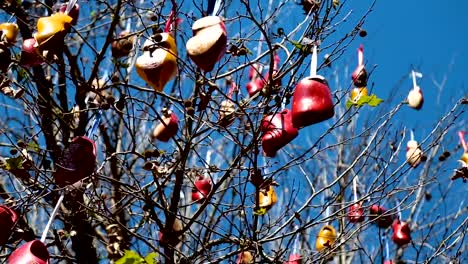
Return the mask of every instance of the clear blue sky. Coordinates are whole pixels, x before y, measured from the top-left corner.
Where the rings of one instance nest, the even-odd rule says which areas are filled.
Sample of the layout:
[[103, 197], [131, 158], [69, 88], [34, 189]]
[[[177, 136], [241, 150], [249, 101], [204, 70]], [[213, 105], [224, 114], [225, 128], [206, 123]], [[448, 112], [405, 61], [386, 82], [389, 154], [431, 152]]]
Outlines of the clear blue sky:
[[[357, 60], [356, 50], [360, 44], [364, 44], [366, 67], [369, 70], [376, 66], [369, 80], [369, 85], [375, 84], [373, 92], [384, 99], [393, 106], [398, 102], [404, 100], [413, 83], [409, 75], [412, 69], [422, 72], [424, 76], [417, 83], [422, 87], [425, 100], [424, 106], [419, 112], [405, 106], [399, 114], [409, 128], [422, 129], [421, 133], [427, 134], [436, 121], [443, 113], [447, 112], [460, 97], [468, 95], [468, 83], [465, 77], [468, 72], [468, 16], [466, 12], [468, 8], [468, 1], [457, 0], [449, 1], [425, 0], [394, 0], [390, 1], [378, 0], [372, 11], [367, 18], [363, 27], [368, 33], [366, 38], [357, 37], [340, 59], [334, 63], [332, 70], [322, 69], [319, 73], [330, 79], [333, 70], [338, 72], [342, 85], [341, 89], [347, 89], [351, 83], [350, 77], [344, 75], [344, 68], [348, 65], [350, 71], [354, 70]], [[352, 30], [363, 14], [367, 11], [373, 0], [365, 0], [353, 1], [343, 1], [345, 6], [340, 17], [344, 17], [346, 13], [352, 10], [351, 14], [346, 21], [336, 28], [336, 34], [324, 42], [333, 42]], [[305, 19], [299, 6], [291, 9], [292, 16], [285, 20], [278, 21], [277, 25], [297, 24]], [[442, 94], [438, 91], [432, 80], [440, 82], [445, 78], [446, 82]], [[395, 98], [393, 102], [389, 102], [389, 97], [392, 93]], [[334, 89], [332, 80], [328, 80], [333, 91]], [[319, 59], [320, 63], [324, 54], [320, 54]], [[466, 112], [462, 119], [468, 119]], [[416, 119], [417, 123], [409, 124]], [[348, 79], [343, 82], [344, 76]]]
[[[468, 8], [468, 1], [456, 0], [452, 1], [420, 0], [414, 1], [394, 0], [392, 1], [378, 1], [373, 12], [365, 24], [365, 28], [368, 32], [368, 36], [360, 40], [366, 47], [367, 60], [371, 64], [379, 64], [372, 79], [376, 82], [376, 87], [384, 91], [391, 91], [398, 87], [397, 93], [406, 94], [411, 85], [411, 79], [401, 79], [413, 66], [424, 74], [424, 78], [419, 81], [425, 95], [425, 107], [420, 111], [419, 116], [425, 116], [445, 112], [454, 101], [464, 95], [468, 95], [468, 90], [466, 78], [468, 66], [468, 16], [465, 12]], [[437, 91], [431, 79], [441, 81], [447, 74], [447, 82], [441, 98], [437, 101]], [[371, 1], [367, 0], [361, 2], [365, 8]], [[402, 82], [400, 87], [394, 86], [399, 84], [400, 78]]]

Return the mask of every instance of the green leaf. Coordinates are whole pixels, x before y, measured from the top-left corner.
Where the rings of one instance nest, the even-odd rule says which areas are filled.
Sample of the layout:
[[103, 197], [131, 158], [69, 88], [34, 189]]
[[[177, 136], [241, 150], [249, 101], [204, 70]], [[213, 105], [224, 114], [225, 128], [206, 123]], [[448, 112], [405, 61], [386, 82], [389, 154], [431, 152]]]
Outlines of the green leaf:
[[298, 49], [301, 50], [303, 50], [304, 46], [304, 45], [299, 42], [293, 41], [290, 42]]
[[157, 264], [157, 263], [156, 259], [158, 255], [154, 252], [149, 254], [144, 258], [141, 257], [137, 252], [130, 250], [125, 250], [125, 252], [124, 256], [115, 262], [115, 264]]
[[368, 105], [372, 107], [376, 107], [377, 106], [384, 101], [384, 100], [378, 97], [374, 94], [372, 94], [368, 96], [361, 96], [359, 100], [357, 102], [353, 101], [350, 98], [346, 103], [346, 109], [348, 109], [352, 106], [360, 107], [364, 105]]
[[7, 165], [5, 169], [8, 170], [20, 169], [22, 168], [23, 158], [21, 155], [19, 156], [6, 159]]
[[145, 259], [142, 258], [139, 254], [134, 251], [130, 250], [125, 250], [125, 252], [124, 256], [115, 262], [117, 264], [139, 264], [144, 263]]
[[153, 252], [149, 254], [145, 257], [145, 259], [146, 263], [149, 264], [156, 264], [157, 262], [156, 260], [158, 256], [158, 254], [154, 252]]
[[379, 98], [374, 94], [372, 94], [369, 99], [367, 103], [369, 106], [374, 107], [378, 106], [378, 105], [384, 101], [383, 99]]
[[266, 208], [260, 208], [254, 211], [254, 215], [258, 215], [261, 216], [266, 214], [267, 210]]
[[38, 152], [40, 150], [39, 146], [36, 142], [32, 141], [30, 141], [27, 146], [27, 148], [28, 150]]
[[346, 103], [346, 110], [347, 110], [355, 104], [351, 99], [348, 99]]

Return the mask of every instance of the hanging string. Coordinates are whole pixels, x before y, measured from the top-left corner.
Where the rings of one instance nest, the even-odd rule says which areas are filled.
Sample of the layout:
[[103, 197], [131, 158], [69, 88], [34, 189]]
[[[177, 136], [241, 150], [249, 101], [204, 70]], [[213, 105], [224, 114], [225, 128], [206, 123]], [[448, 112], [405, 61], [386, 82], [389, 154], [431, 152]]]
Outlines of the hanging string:
[[311, 62], [310, 76], [316, 76], [317, 72], [317, 47], [315, 44], [313, 47], [313, 51], [312, 55]]
[[328, 204], [326, 210], [326, 216], [325, 214], [327, 221], [327, 225], [330, 225], [331, 221], [331, 219], [329, 219], [330, 215], [330, 207]]
[[180, 200], [179, 198], [180, 206], [180, 210], [183, 210], [184, 212], [183, 216], [184, 215], [185, 217], [186, 211], [187, 208], [185, 206], [185, 194], [182, 188], [180, 191]]
[[416, 140], [414, 138], [414, 134], [413, 130], [410, 130], [410, 137], [411, 141], [412, 141]]
[[282, 100], [281, 101], [281, 108], [282, 110], [286, 109], [286, 96], [283, 96]]
[[271, 79], [272, 77], [273, 79], [278, 72], [280, 60], [280, 58], [275, 51], [274, 56], [273, 67]]
[[[144, 4], [145, 0], [140, 0], [139, 3], [139, 7], [137, 7], [135, 6], [134, 12], [138, 12], [136, 13], [140, 12], [138, 10], [138, 8], [142, 8], [143, 4]], [[139, 28], [142, 24], [142, 20], [140, 19], [138, 19], [136, 23], [136, 27], [134, 28]]]
[[464, 150], [464, 152], [468, 152], [468, 147], [466, 142], [464, 138], [464, 136], [465, 132], [463, 131], [459, 131], [458, 133], [460, 140], [462, 146]]
[[[140, 45], [139, 44], [139, 37], [137, 41], [135, 36], [128, 39], [128, 40], [133, 42], [133, 47], [127, 59], [127, 65], [128, 65], [126, 69], [127, 73], [127, 82], [131, 81], [130, 80], [131, 75], [130, 74], [132, 70], [135, 65], [137, 59], [138, 49], [135, 48]], [[129, 14], [127, 20], [125, 30], [127, 34], [130, 34], [132, 30], [132, 13], [129, 9]]]
[[399, 220], [402, 220], [402, 215], [400, 207], [400, 202], [397, 198], [396, 200], [396, 204], [397, 208], [396, 207], [397, 211]]
[[64, 192], [62, 192], [54, 208], [46, 226], [41, 236], [41, 237], [40, 241], [44, 243], [49, 229], [50, 229], [52, 223], [59, 210], [59, 208], [64, 198]]
[[260, 63], [255, 63], [251, 65], [249, 71], [249, 79], [250, 81], [254, 81], [259, 78], [261, 78], [261, 73], [263, 69], [263, 65]]
[[67, 15], [68, 15], [70, 11], [74, 8], [78, 0], [70, 0], [67, 5], [66, 9], [64, 13]]
[[238, 91], [239, 90], [236, 84], [233, 80], [230, 80], [230, 87], [228, 91], [228, 98], [231, 99], [232, 99], [232, 97], [233, 93]]
[[326, 208], [325, 216], [327, 220], [327, 225], [331, 225], [331, 221], [330, 217], [331, 213], [330, 204], [328, 204], [331, 200], [330, 198], [332, 197], [328, 196], [324, 198], [325, 202], [325, 203], [327, 207]]
[[[208, 149], [206, 153], [205, 174], [205, 178], [210, 178], [210, 169], [211, 159], [213, 152], [213, 150], [212, 149]], [[217, 182], [218, 173], [217, 175], [216, 173], [212, 179], [213, 183]]]
[[422, 201], [420, 204], [419, 202], [416, 212], [415, 211], [414, 216], [412, 220], [412, 222], [417, 223], [418, 218], [420, 214], [421, 210], [423, 206], [423, 205]]
[[175, 14], [174, 11], [171, 11], [169, 15], [169, 17], [165, 25], [164, 32], [169, 33], [175, 30], [175, 26], [179, 25], [182, 21], [180, 18], [175, 18]]
[[296, 225], [295, 224], [294, 229], [296, 232], [296, 236], [293, 243], [293, 247], [292, 254], [297, 255], [299, 255], [299, 245], [300, 241], [299, 243], [300, 233], [298, 231], [300, 226]]
[[388, 239], [386, 236], [383, 236], [383, 238], [385, 245], [385, 254], [384, 258], [387, 260], [391, 259], [390, 258], [389, 250]]
[[[127, 72], [128, 78], [127, 76], [127, 81], [129, 81], [131, 76], [130, 73], [134, 66], [135, 66], [138, 54], [139, 49], [135, 48], [133, 48], [133, 50], [130, 55], [128, 59], [128, 63]], [[134, 47], [139, 47], [140, 45], [140, 38], [136, 38], [136, 39], [134, 42]]]
[[210, 150], [207, 150], [206, 156], [206, 160], [205, 167], [207, 171], [209, 171], [211, 160], [211, 158], [213, 150], [212, 149], [208, 149]]
[[125, 31], [127, 32], [131, 32], [131, 30], [132, 20], [130, 16], [129, 18], [127, 18], [126, 26]]
[[364, 50], [362, 43], [358, 49], [358, 66], [362, 66], [364, 63], [364, 55], [363, 48]]
[[423, 77], [422, 73], [414, 71], [413, 69], [412, 71], [413, 87], [414, 90], [418, 89], [416, 78], [421, 78]]
[[263, 167], [264, 165], [263, 169], [264, 175], [266, 175], [270, 172], [269, 171], [267, 164], [267, 161], [265, 156], [263, 156]]
[[357, 174], [353, 179], [353, 190], [354, 202], [356, 203], [358, 199], [357, 194], [357, 176], [358, 178]]
[[91, 128], [86, 135], [89, 138], [95, 140], [97, 137], [97, 132], [101, 119], [102, 111], [100, 108], [96, 113], [94, 117], [94, 119]]
[[[223, 2], [223, 0], [216, 0], [216, 1], [213, 7], [213, 11], [207, 13], [210, 14], [213, 16], [217, 16], [220, 9], [221, 9], [221, 5]], [[210, 2], [212, 2], [211, 0]]]
[[262, 46], [262, 45], [264, 41], [264, 34], [263, 36], [262, 32], [260, 32], [260, 39], [258, 43], [257, 50], [257, 56], [256, 56], [257, 58], [261, 56]]
[[[331, 221], [329, 218], [330, 214], [330, 209], [328, 203], [330, 201], [331, 193], [330, 189], [327, 188], [324, 193], [324, 194], [321, 199], [323, 205], [324, 204], [326, 206], [325, 219], [329, 219], [327, 220], [327, 224], [330, 225]], [[328, 184], [328, 180], [325, 174], [323, 177], [323, 185], [325, 188]]]
[[279, 68], [280, 58], [276, 53], [275, 51], [274, 57], [273, 70], [273, 74], [276, 74], [277, 73]]
[[[96, 141], [97, 136], [97, 132], [99, 125], [101, 121], [102, 110], [100, 108], [95, 114], [93, 118], [92, 124], [90, 128], [91, 129], [87, 131], [86, 136], [87, 137], [95, 141]], [[103, 74], [102, 81], [103, 79], [105, 83], [106, 82], [109, 77], [109, 73], [108, 68], [110, 67], [106, 67], [106, 69]], [[88, 100], [90, 98], [88, 97], [84, 100]], [[99, 85], [99, 80], [97, 82]], [[110, 60], [108, 63], [110, 64]]]

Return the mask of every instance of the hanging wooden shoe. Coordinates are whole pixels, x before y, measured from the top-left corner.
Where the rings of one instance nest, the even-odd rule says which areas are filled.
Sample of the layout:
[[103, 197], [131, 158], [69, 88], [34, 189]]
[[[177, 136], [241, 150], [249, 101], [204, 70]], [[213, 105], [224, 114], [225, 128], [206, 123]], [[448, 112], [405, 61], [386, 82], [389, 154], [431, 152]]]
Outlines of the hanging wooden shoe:
[[464, 151], [462, 155], [458, 161], [461, 163], [461, 167], [457, 169], [456, 168], [454, 175], [450, 178], [453, 180], [460, 178], [464, 181], [462, 182], [467, 182], [468, 178], [468, 147], [464, 137], [465, 132], [463, 131], [459, 131], [458, 133], [462, 147]]
[[134, 46], [134, 38], [129, 36], [131, 33], [127, 31], [124, 31], [118, 34], [118, 40], [114, 40], [112, 43], [111, 51], [114, 58], [119, 58], [128, 56], [132, 50]]
[[219, 111], [219, 116], [220, 116], [219, 120], [219, 124], [224, 127], [226, 127], [233, 123], [234, 119], [234, 114], [236, 110], [234, 103], [230, 100], [223, 100], [221, 103]]
[[24, 244], [18, 248], [12, 253], [8, 259], [7, 264], [25, 264], [29, 263], [40, 264], [49, 264], [49, 254], [45, 244], [38, 240], [34, 240]]
[[155, 90], [161, 92], [166, 84], [176, 76], [177, 70], [177, 48], [175, 40], [171, 32], [172, 25], [176, 20], [172, 12], [164, 30], [164, 32], [155, 34], [151, 38], [146, 40], [143, 45], [143, 54], [136, 59], [135, 67], [139, 76]]
[[364, 62], [364, 56], [363, 45], [359, 45], [361, 46], [358, 49], [358, 63], [357, 67], [352, 74], [352, 77], [353, 83], [355, 87], [351, 90], [350, 97], [353, 102], [357, 102], [363, 96], [368, 96], [367, 81], [368, 78], [367, 73], [365, 69]]
[[177, 134], [179, 126], [178, 125], [178, 118], [175, 113], [171, 110], [165, 108], [161, 111], [163, 112], [162, 122], [161, 122], [155, 127], [153, 131], [152, 136], [158, 140], [165, 142], [167, 142], [173, 137]]
[[350, 95], [351, 100], [355, 103], [362, 97], [364, 96], [368, 96], [367, 81], [368, 77], [367, 72], [364, 65], [364, 54], [363, 45], [359, 45], [361, 46], [358, 49], [358, 63], [357, 68], [353, 71], [352, 76], [353, 83], [355, 87], [351, 90]]
[[64, 43], [64, 37], [68, 32], [71, 26], [73, 19], [72, 17], [64, 13], [59, 12], [47, 17], [42, 17], [38, 19], [37, 24], [37, 33], [33, 35], [36, 40], [38, 47], [40, 51], [49, 50], [54, 51], [58, 50], [62, 50]]
[[[273, 64], [272, 75], [273, 79], [277, 74], [279, 70], [280, 58], [275, 51], [273, 58], [274, 59]], [[270, 78], [269, 71], [268, 71], [263, 79], [264, 81], [264, 85], [266, 85]], [[281, 86], [281, 79], [277, 79], [271, 84], [269, 85], [274, 86]]]
[[235, 105], [232, 100], [233, 93], [237, 91], [238, 90], [237, 86], [235, 82], [229, 79], [225, 82], [227, 83], [229, 88], [227, 97], [229, 98], [224, 100], [221, 103], [219, 111], [219, 119], [218, 123], [223, 127], [227, 127], [232, 124], [235, 119], [235, 114], [236, 110]]
[[0, 205], [0, 225], [4, 231], [0, 232], [0, 246], [4, 246], [7, 242], [13, 231], [13, 229], [18, 219], [18, 215], [17, 214], [14, 210], [9, 207], [5, 205]]
[[411, 241], [411, 232], [409, 226], [407, 222], [400, 221], [399, 219], [395, 219], [395, 220], [392, 225], [393, 232], [392, 239], [394, 243], [401, 247], [407, 244]]
[[183, 224], [182, 221], [177, 218], [175, 218], [172, 228], [168, 233], [165, 233], [164, 230], [160, 230], [159, 235], [159, 241], [160, 245], [164, 246], [169, 245], [173, 247], [177, 245], [183, 240], [184, 236], [183, 234], [180, 234], [180, 232], [183, 228]]
[[334, 107], [327, 81], [322, 76], [316, 76], [314, 77], [309, 77], [300, 81], [300, 82], [296, 87], [294, 92], [292, 110], [292, 121], [295, 128], [301, 128], [327, 120], [334, 116]]
[[[80, 12], [80, 8], [79, 4], [75, 3], [71, 9], [68, 13], [68, 14], [72, 19], [71, 25], [75, 25], [77, 24]], [[54, 9], [57, 13], [59, 12], [65, 14], [66, 14], [66, 11], [69, 5], [74, 3], [64, 2], [66, 3], [58, 3], [55, 5], [53, 6], [55, 7]]]
[[350, 97], [353, 102], [358, 102], [361, 97], [362, 97], [368, 96], [368, 91], [367, 87], [363, 87], [359, 88], [355, 87], [351, 90], [350, 95]]
[[302, 79], [296, 87], [293, 95], [292, 112], [292, 122], [295, 128], [300, 128], [324, 121], [334, 116], [334, 106], [332, 100], [332, 96], [327, 82], [323, 76], [316, 75], [317, 61], [317, 49], [314, 45], [312, 57], [311, 74], [309, 77]]
[[293, 126], [292, 119], [292, 114], [290, 110], [284, 108], [281, 112], [264, 117], [261, 124], [261, 130], [263, 134], [262, 139], [262, 146], [264, 154], [269, 157], [273, 157], [276, 156], [276, 152], [297, 137], [298, 133], [298, 129]]
[[300, 5], [301, 5], [306, 15], [312, 12], [316, 12], [320, 7], [321, 3], [321, 1], [315, 0], [302, 0], [297, 3]]
[[413, 87], [410, 91], [407, 97], [407, 101], [409, 106], [419, 111], [422, 107], [424, 102], [423, 94], [420, 86], [417, 85], [416, 78], [422, 78], [422, 74], [413, 70], [412, 73], [413, 83]]
[[202, 203], [203, 203], [206, 197], [208, 196], [212, 189], [212, 183], [209, 177], [204, 176], [200, 175], [194, 183], [194, 187], [192, 191], [191, 198], [193, 202]]
[[367, 72], [364, 65], [364, 56], [363, 45], [359, 45], [361, 46], [358, 49], [358, 63], [357, 68], [353, 71], [352, 76], [353, 83], [357, 88], [366, 87], [367, 85], [367, 81], [368, 77]]
[[28, 67], [32, 67], [44, 63], [44, 61], [39, 55], [37, 52], [36, 48], [37, 44], [36, 40], [34, 38], [24, 39], [22, 46], [20, 62], [19, 61], [20, 65]]
[[14, 23], [4, 23], [0, 24], [0, 30], [1, 32], [0, 37], [0, 41], [3, 41], [9, 44], [10, 46], [15, 44], [16, 43], [16, 39], [19, 31], [18, 25]]
[[407, 146], [406, 156], [406, 160], [409, 165], [414, 168], [418, 166], [421, 162], [423, 158], [423, 153], [418, 143], [414, 138], [414, 134], [412, 130], [411, 132], [411, 139], [408, 141]]
[[64, 187], [68, 185], [73, 184], [91, 175], [95, 170], [97, 154], [95, 142], [87, 137], [83, 136], [78, 136], [72, 140], [68, 148], [63, 151], [62, 155], [58, 159], [56, 171], [53, 174], [56, 184], [60, 187]]
[[337, 237], [337, 234], [334, 228], [330, 225], [327, 225], [322, 227], [317, 237], [316, 243], [316, 247], [317, 251], [323, 251], [323, 250], [331, 248]]
[[265, 81], [263, 80], [261, 72], [262, 72], [262, 67], [259, 63], [255, 63], [250, 67], [249, 72], [249, 82], [246, 86], [247, 91], [250, 97], [252, 97], [263, 89], [265, 85]]
[[277, 201], [277, 196], [275, 191], [272, 185], [270, 183], [269, 185], [265, 187], [260, 189], [259, 196], [259, 206], [260, 208], [269, 210]]
[[288, 261], [287, 261], [283, 264], [302, 264], [303, 262], [303, 257], [299, 254], [291, 254], [292, 255], [289, 255]]
[[128, 19], [125, 30], [119, 33], [117, 39], [112, 42], [111, 47], [112, 56], [115, 58], [119, 58], [128, 56], [133, 49], [134, 47], [135, 38], [129, 35], [131, 35], [131, 19]]
[[240, 253], [239, 254], [236, 263], [237, 264], [252, 264], [254, 263], [254, 259], [253, 254], [249, 251], [244, 251]]
[[189, 56], [196, 65], [201, 69], [206, 72], [213, 70], [215, 63], [219, 61], [224, 55], [226, 51], [227, 37], [226, 28], [222, 19], [222, 18], [216, 15], [221, 5], [222, 0], [209, 0], [207, 13], [212, 15], [201, 18], [192, 25], [193, 37], [187, 41], [186, 48]]
[[358, 176], [356, 175], [353, 179], [353, 191], [354, 203], [349, 207], [348, 214], [348, 220], [352, 223], [356, 223], [364, 221], [364, 210], [361, 202], [358, 202], [357, 185]]
[[349, 207], [348, 216], [348, 220], [352, 223], [356, 223], [364, 221], [364, 210], [361, 204], [362, 203], [354, 203], [353, 205]]
[[212, 16], [203, 17], [195, 22], [192, 27], [193, 37], [188, 40], [186, 44], [186, 48], [189, 56], [196, 65], [205, 72], [209, 72], [213, 70], [214, 66], [224, 55], [226, 51], [227, 39], [227, 34], [225, 25], [221, 17], [212, 15]]
[[21, 88], [16, 89], [10, 86], [10, 80], [3, 76], [0, 76], [0, 92], [14, 99], [16, 99], [21, 98], [24, 94], [25, 90]]
[[458, 133], [463, 150], [464, 151], [460, 159], [461, 162], [464, 167], [468, 167], [468, 146], [464, 138], [465, 131], [459, 131]]
[[392, 225], [394, 219], [394, 215], [388, 214], [387, 210], [385, 207], [376, 205], [372, 205], [369, 209], [370, 212], [369, 216], [369, 220], [371, 221], [375, 221], [375, 222], [379, 228], [381, 228], [385, 229]]

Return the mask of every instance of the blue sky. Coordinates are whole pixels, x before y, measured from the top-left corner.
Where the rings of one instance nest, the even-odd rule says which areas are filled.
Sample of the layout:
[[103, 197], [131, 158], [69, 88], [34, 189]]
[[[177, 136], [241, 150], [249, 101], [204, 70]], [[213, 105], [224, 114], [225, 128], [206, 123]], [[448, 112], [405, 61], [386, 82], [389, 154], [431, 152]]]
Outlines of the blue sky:
[[[392, 1], [378, 1], [373, 12], [365, 24], [365, 28], [368, 32], [368, 36], [361, 41], [366, 45], [367, 58], [371, 64], [379, 64], [372, 78], [381, 89], [388, 91], [411, 69], [412, 65], [425, 75], [419, 82], [425, 94], [426, 106], [420, 111], [425, 114], [436, 114], [432, 111], [446, 111], [448, 106], [463, 95], [468, 95], [467, 83], [465, 78], [468, 67], [468, 31], [466, 27], [468, 20], [466, 13], [468, 6], [468, 1], [450, 1], [444, 2], [432, 0], [426, 1], [413, 1], [396, 0]], [[437, 92], [431, 78], [441, 81], [447, 74], [447, 82], [440, 103], [435, 102]], [[407, 78], [397, 92], [406, 92], [411, 86], [411, 79]], [[370, 1], [363, 1], [363, 6], [367, 6]]]
[[[353, 41], [343, 56], [336, 61], [331, 69], [323, 68], [319, 73], [329, 79], [332, 91], [339, 88], [333, 86], [332, 73], [336, 71], [340, 79], [340, 89], [348, 89], [351, 83], [349, 71], [354, 70], [357, 60], [356, 50], [360, 44], [364, 44], [366, 68], [370, 71], [375, 66], [369, 80], [369, 85], [375, 84], [373, 92], [393, 106], [405, 99], [412, 86], [410, 75], [412, 68], [424, 74], [423, 79], [418, 79], [418, 83], [422, 88], [425, 100], [424, 106], [419, 112], [405, 106], [399, 114], [402, 120], [408, 120], [408, 128], [421, 129], [424, 134], [429, 133], [435, 122], [452, 107], [455, 102], [464, 95], [468, 95], [466, 76], [468, 67], [468, 17], [466, 13], [468, 2], [459, 0], [444, 2], [433, 0], [423, 1], [419, 0], [415, 1], [395, 0], [393, 1], [377, 1], [363, 26], [368, 34], [365, 38], [358, 37]], [[345, 6], [340, 17], [342, 18], [352, 9], [351, 14], [344, 23], [340, 24], [333, 36], [325, 41], [325, 45], [330, 44], [352, 30], [362, 16], [369, 8], [373, 0], [348, 1], [343, 1]], [[288, 21], [281, 18], [276, 25], [299, 24], [305, 16], [297, 14], [303, 10], [293, 7]], [[446, 78], [444, 89], [440, 93], [433, 81], [441, 83]], [[396, 98], [393, 102], [388, 101], [390, 94]], [[459, 120], [468, 119], [466, 112]], [[323, 54], [319, 54], [319, 64], [323, 59]], [[346, 66], [349, 72], [344, 75]], [[331, 52], [325, 49], [324, 53]]]

